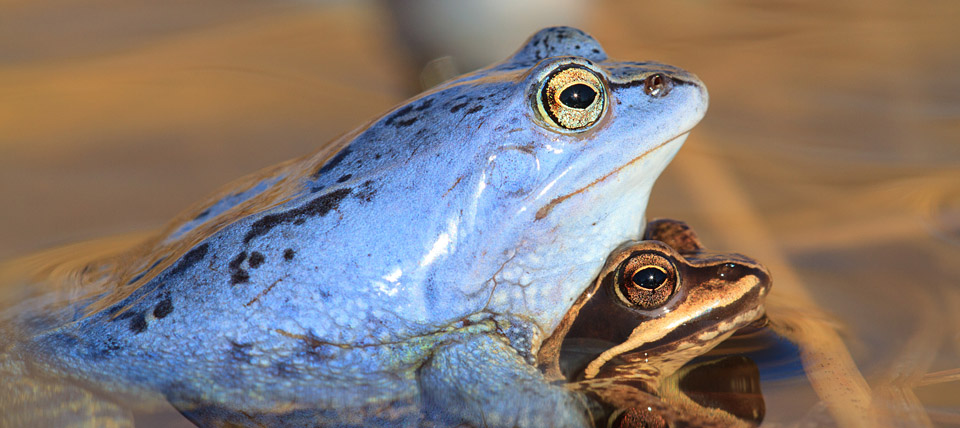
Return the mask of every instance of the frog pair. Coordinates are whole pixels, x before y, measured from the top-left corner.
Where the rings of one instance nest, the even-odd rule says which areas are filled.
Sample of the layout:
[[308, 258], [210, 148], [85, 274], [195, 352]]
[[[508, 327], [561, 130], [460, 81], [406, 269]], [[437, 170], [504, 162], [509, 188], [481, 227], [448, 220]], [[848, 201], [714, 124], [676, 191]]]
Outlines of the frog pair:
[[[543, 29], [506, 61], [437, 86], [308, 156], [242, 178], [174, 219], [158, 235], [120, 255], [90, 260], [75, 269], [51, 269], [49, 276], [29, 285], [27, 298], [0, 304], [0, 330], [11, 339], [0, 344], [0, 373], [11, 385], [0, 391], [0, 415], [0, 424], [35, 423], [58, 426], [60, 420], [94, 423], [96, 412], [130, 423], [128, 409], [166, 400], [198, 423], [290, 425], [416, 425], [430, 421], [407, 409], [439, 409], [455, 418], [436, 423], [500, 426], [581, 426], [591, 423], [583, 394], [555, 381], [557, 372], [546, 363], [558, 337], [585, 334], [617, 344], [584, 368], [590, 379], [603, 377], [617, 355], [640, 344], [659, 345], [689, 337], [674, 353], [688, 357], [757, 312], [713, 325], [739, 309], [734, 303], [752, 299], [739, 267], [723, 267], [697, 255], [688, 267], [676, 257], [692, 245], [684, 239], [656, 235], [670, 243], [637, 259], [623, 243], [639, 238], [651, 185], [707, 110], [707, 90], [694, 75], [663, 63], [611, 61], [595, 39], [574, 28]], [[681, 312], [692, 324], [659, 321], [673, 303], [687, 303]], [[681, 281], [688, 276], [714, 294], [690, 293]], [[71, 398], [67, 406], [49, 396], [65, 389]], [[582, 321], [564, 321], [572, 307]], [[714, 325], [691, 337], [687, 330]], [[616, 320], [594, 319], [609, 312]], [[631, 331], [623, 322], [646, 327]], [[726, 288], [726, 277], [741, 279]], [[662, 363], [671, 369], [681, 358]], [[746, 258], [731, 261], [752, 267]]]

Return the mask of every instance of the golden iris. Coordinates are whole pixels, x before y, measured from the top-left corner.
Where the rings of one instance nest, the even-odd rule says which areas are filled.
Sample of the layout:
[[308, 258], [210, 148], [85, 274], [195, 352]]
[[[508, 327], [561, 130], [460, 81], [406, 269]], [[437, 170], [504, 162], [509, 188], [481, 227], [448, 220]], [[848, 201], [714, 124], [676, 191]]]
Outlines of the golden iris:
[[670, 260], [656, 253], [638, 253], [623, 261], [615, 278], [614, 289], [616, 294], [626, 305], [648, 310], [658, 308], [665, 304], [675, 292], [678, 282], [675, 269]]
[[543, 116], [551, 123], [565, 130], [578, 131], [584, 130], [597, 122], [603, 112], [605, 105], [605, 91], [603, 83], [595, 73], [587, 68], [576, 66], [560, 69], [549, 76], [542, 85], [538, 99], [538, 106]]

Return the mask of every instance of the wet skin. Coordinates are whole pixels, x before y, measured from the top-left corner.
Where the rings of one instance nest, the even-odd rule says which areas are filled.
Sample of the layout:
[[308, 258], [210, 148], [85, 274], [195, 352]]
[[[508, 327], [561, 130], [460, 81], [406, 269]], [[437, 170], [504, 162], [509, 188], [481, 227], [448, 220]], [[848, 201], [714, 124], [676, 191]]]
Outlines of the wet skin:
[[[612, 253], [594, 284], [581, 295], [555, 333], [546, 340], [538, 355], [538, 363], [547, 375], [572, 380], [571, 389], [588, 393], [614, 409], [615, 418], [630, 409], [652, 409], [658, 418], [671, 422], [725, 426], [742, 423], [733, 416], [685, 402], [661, 400], [663, 383], [688, 361], [707, 352], [739, 329], [764, 316], [764, 300], [771, 287], [770, 274], [760, 263], [744, 255], [715, 253], [705, 250], [696, 235], [685, 223], [673, 220], [656, 220], [647, 225], [644, 240], [625, 243]], [[594, 418], [609, 413], [594, 408]]]
[[[639, 238], [650, 188], [707, 108], [707, 92], [695, 75], [658, 63], [612, 61], [593, 38], [572, 28], [550, 28], [535, 34], [517, 53], [499, 64], [458, 78], [414, 98], [311, 155], [272, 167], [237, 181], [176, 217], [158, 236], [121, 255], [93, 260], [76, 269], [57, 269], [29, 286], [30, 296], [0, 308], [0, 324], [11, 339], [0, 347], [0, 371], [20, 389], [5, 395], [38, 397], [14, 402], [33, 410], [51, 401], [40, 385], [76, 385], [77, 403], [57, 408], [63, 418], [89, 422], [88, 409], [122, 403], [110, 416], [122, 420], [125, 408], [167, 400], [196, 423], [362, 425], [416, 424], [433, 413], [448, 413], [440, 423], [500, 426], [582, 426], [589, 422], [582, 396], [548, 382], [534, 364], [537, 351], [620, 243]], [[388, 411], [402, 406], [426, 410], [426, 416]]]

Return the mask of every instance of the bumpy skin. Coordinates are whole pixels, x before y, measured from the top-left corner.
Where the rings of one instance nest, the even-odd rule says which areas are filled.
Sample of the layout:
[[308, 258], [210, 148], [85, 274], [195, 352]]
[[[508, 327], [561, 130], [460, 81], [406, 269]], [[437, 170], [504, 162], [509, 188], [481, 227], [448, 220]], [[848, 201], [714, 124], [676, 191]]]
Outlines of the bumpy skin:
[[[285, 163], [233, 183], [210, 202], [199, 204], [175, 219], [162, 235], [123, 255], [91, 264], [56, 285], [38, 286], [34, 297], [3, 313], [5, 322], [26, 339], [6, 349], [7, 358], [27, 361], [33, 372], [70, 378], [109, 394], [168, 400], [197, 422], [226, 418], [236, 423], [277, 422], [277, 414], [298, 414], [293, 420], [331, 424], [390, 425], [419, 418], [383, 414], [388, 403], [422, 404], [455, 396], [465, 404], [451, 420], [474, 424], [579, 426], [587, 421], [567, 390], [546, 384], [532, 367], [533, 355], [620, 242], [637, 238], [651, 185], [707, 109], [707, 94], [695, 76], [662, 64], [610, 61], [595, 39], [574, 28], [550, 28], [537, 33], [516, 54], [501, 63], [450, 82], [417, 97], [310, 156]], [[534, 105], [542, 81], [555, 70], [574, 63], [591, 69], [604, 79], [607, 106], [597, 124], [582, 132], [563, 131], [549, 125]], [[644, 80], [656, 73], [668, 78], [669, 93], [646, 94]], [[575, 410], [556, 412], [558, 402], [572, 405]]]

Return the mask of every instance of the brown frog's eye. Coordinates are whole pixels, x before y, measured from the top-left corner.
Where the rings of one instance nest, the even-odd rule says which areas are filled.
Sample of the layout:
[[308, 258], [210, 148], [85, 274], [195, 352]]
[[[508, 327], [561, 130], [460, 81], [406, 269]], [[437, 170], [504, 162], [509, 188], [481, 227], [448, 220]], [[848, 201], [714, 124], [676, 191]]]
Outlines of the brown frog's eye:
[[653, 252], [635, 253], [622, 262], [616, 276], [615, 287], [615, 294], [628, 306], [644, 309], [654, 309], [664, 305], [675, 292], [678, 280], [675, 267], [670, 259], [661, 253]]
[[540, 113], [548, 123], [564, 130], [577, 131], [585, 130], [598, 121], [604, 111], [606, 95], [605, 87], [600, 79], [593, 71], [581, 66], [570, 66], [556, 71], [546, 79], [541, 87], [537, 102]]
[[647, 266], [638, 271], [633, 275], [632, 280], [633, 284], [642, 288], [650, 290], [656, 290], [666, 282], [668, 278], [666, 271], [662, 268], [658, 266]]

